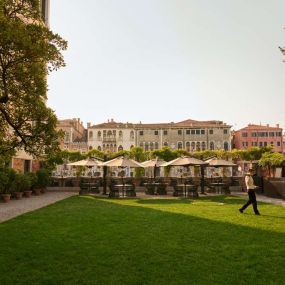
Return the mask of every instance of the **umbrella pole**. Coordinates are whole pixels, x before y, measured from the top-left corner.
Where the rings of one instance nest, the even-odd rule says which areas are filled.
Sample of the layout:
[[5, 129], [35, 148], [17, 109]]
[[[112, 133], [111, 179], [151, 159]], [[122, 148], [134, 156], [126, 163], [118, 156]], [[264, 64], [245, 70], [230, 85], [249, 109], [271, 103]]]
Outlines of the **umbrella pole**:
[[[107, 166], [103, 166], [103, 195], [107, 195]], [[107, 157], [108, 156], [104, 155], [104, 161], [107, 161]]]
[[204, 166], [201, 166], [201, 194], [205, 194], [205, 170]]

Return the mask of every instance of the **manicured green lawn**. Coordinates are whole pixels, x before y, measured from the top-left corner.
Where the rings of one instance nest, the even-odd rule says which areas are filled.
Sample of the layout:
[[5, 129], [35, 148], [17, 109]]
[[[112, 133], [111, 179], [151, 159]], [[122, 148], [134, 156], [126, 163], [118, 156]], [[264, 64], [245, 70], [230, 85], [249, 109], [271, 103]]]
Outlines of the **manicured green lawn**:
[[285, 208], [266, 204], [259, 204], [260, 216], [254, 216], [251, 207], [243, 215], [236, 211], [245, 200], [232, 197], [210, 197], [193, 200], [181, 199], [118, 200], [102, 199], [84, 196], [67, 199], [45, 208], [19, 217], [4, 223], [0, 224], [0, 284], [100, 284], [104, 285], [111, 284], [174, 284], [284, 284], [285, 268]]

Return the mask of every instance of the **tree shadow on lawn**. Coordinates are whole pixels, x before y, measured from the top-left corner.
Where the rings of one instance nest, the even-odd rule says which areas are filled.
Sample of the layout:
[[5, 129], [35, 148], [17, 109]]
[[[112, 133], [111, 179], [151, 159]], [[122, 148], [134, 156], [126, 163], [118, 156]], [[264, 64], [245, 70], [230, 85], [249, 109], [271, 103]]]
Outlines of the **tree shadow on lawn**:
[[243, 199], [238, 197], [230, 196], [220, 195], [218, 196], [210, 196], [194, 198], [190, 197], [191, 198], [184, 198], [154, 199], [139, 199], [138, 198], [137, 203], [142, 204], [189, 204], [201, 201], [202, 202], [210, 202], [226, 204], [232, 204], [241, 205], [245, 203], [245, 199]]
[[[191, 284], [268, 284], [268, 279], [274, 284], [282, 284], [284, 273], [283, 259], [285, 234], [279, 232], [250, 227], [246, 224], [240, 225], [150, 208], [140, 206], [123, 204], [126, 200], [106, 200], [91, 197], [72, 197], [29, 214], [21, 216], [0, 226], [0, 249], [1, 253], [0, 284], [125, 284], [168, 285]], [[253, 216], [250, 220], [256, 224], [260, 219]]]

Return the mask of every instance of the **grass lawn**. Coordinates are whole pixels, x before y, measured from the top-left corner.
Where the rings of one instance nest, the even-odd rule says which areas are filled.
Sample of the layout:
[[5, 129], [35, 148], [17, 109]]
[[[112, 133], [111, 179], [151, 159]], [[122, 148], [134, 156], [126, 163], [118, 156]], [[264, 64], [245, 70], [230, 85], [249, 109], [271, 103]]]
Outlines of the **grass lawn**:
[[47, 207], [0, 224], [0, 284], [27, 284], [117, 284], [174, 284], [284, 284], [285, 276], [285, 208], [283, 207], [259, 203], [260, 216], [254, 216], [252, 208], [248, 208], [244, 214], [239, 214], [238, 209], [245, 200], [232, 197], [209, 197], [192, 200], [184, 199], [101, 199], [88, 196], [71, 197]]

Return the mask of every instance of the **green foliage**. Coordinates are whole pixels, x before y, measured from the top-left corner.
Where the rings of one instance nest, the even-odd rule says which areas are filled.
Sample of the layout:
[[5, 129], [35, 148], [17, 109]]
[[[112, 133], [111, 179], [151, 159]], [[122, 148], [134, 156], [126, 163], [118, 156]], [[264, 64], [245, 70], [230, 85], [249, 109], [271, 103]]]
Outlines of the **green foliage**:
[[16, 173], [14, 169], [4, 167], [0, 169], [0, 193], [11, 193], [12, 189], [12, 184], [16, 177]]
[[168, 147], [162, 147], [161, 149], [152, 151], [151, 157], [157, 157], [165, 161], [170, 161], [178, 157], [179, 155], [177, 151], [174, 151], [172, 150]]
[[259, 165], [263, 167], [267, 167], [271, 168], [284, 166], [285, 164], [285, 155], [280, 153], [274, 152], [268, 152], [263, 154], [259, 162]]
[[87, 157], [91, 158], [93, 157], [101, 159], [105, 158], [104, 157], [104, 152], [94, 149], [90, 150], [87, 154]]
[[[37, 187], [37, 174], [34, 172], [30, 172], [26, 174], [29, 178], [30, 182], [30, 189], [33, 189], [31, 190], [35, 189], [36, 185]], [[29, 190], [28, 188], [27, 190]]]
[[31, 180], [29, 175], [27, 174], [16, 174], [14, 181], [12, 183], [11, 188], [11, 192], [21, 192], [29, 190], [31, 186]]
[[147, 158], [147, 153], [140, 147], [133, 147], [130, 151], [130, 158], [135, 160], [139, 162], [143, 162], [143, 161], [147, 160], [148, 156]]
[[40, 157], [58, 150], [58, 140], [63, 133], [56, 131], [57, 119], [53, 111], [46, 106], [46, 102], [47, 84], [46, 80], [48, 73], [65, 65], [61, 51], [66, 49], [67, 43], [58, 35], [53, 33], [42, 23], [39, 8], [39, 1], [35, 0], [18, 1], [0, 0], [0, 37], [0, 155], [23, 148], [27, 152], [36, 156]]
[[46, 169], [39, 169], [36, 173], [37, 178], [36, 185], [37, 188], [44, 188], [49, 184], [50, 178], [50, 174], [48, 170]]

